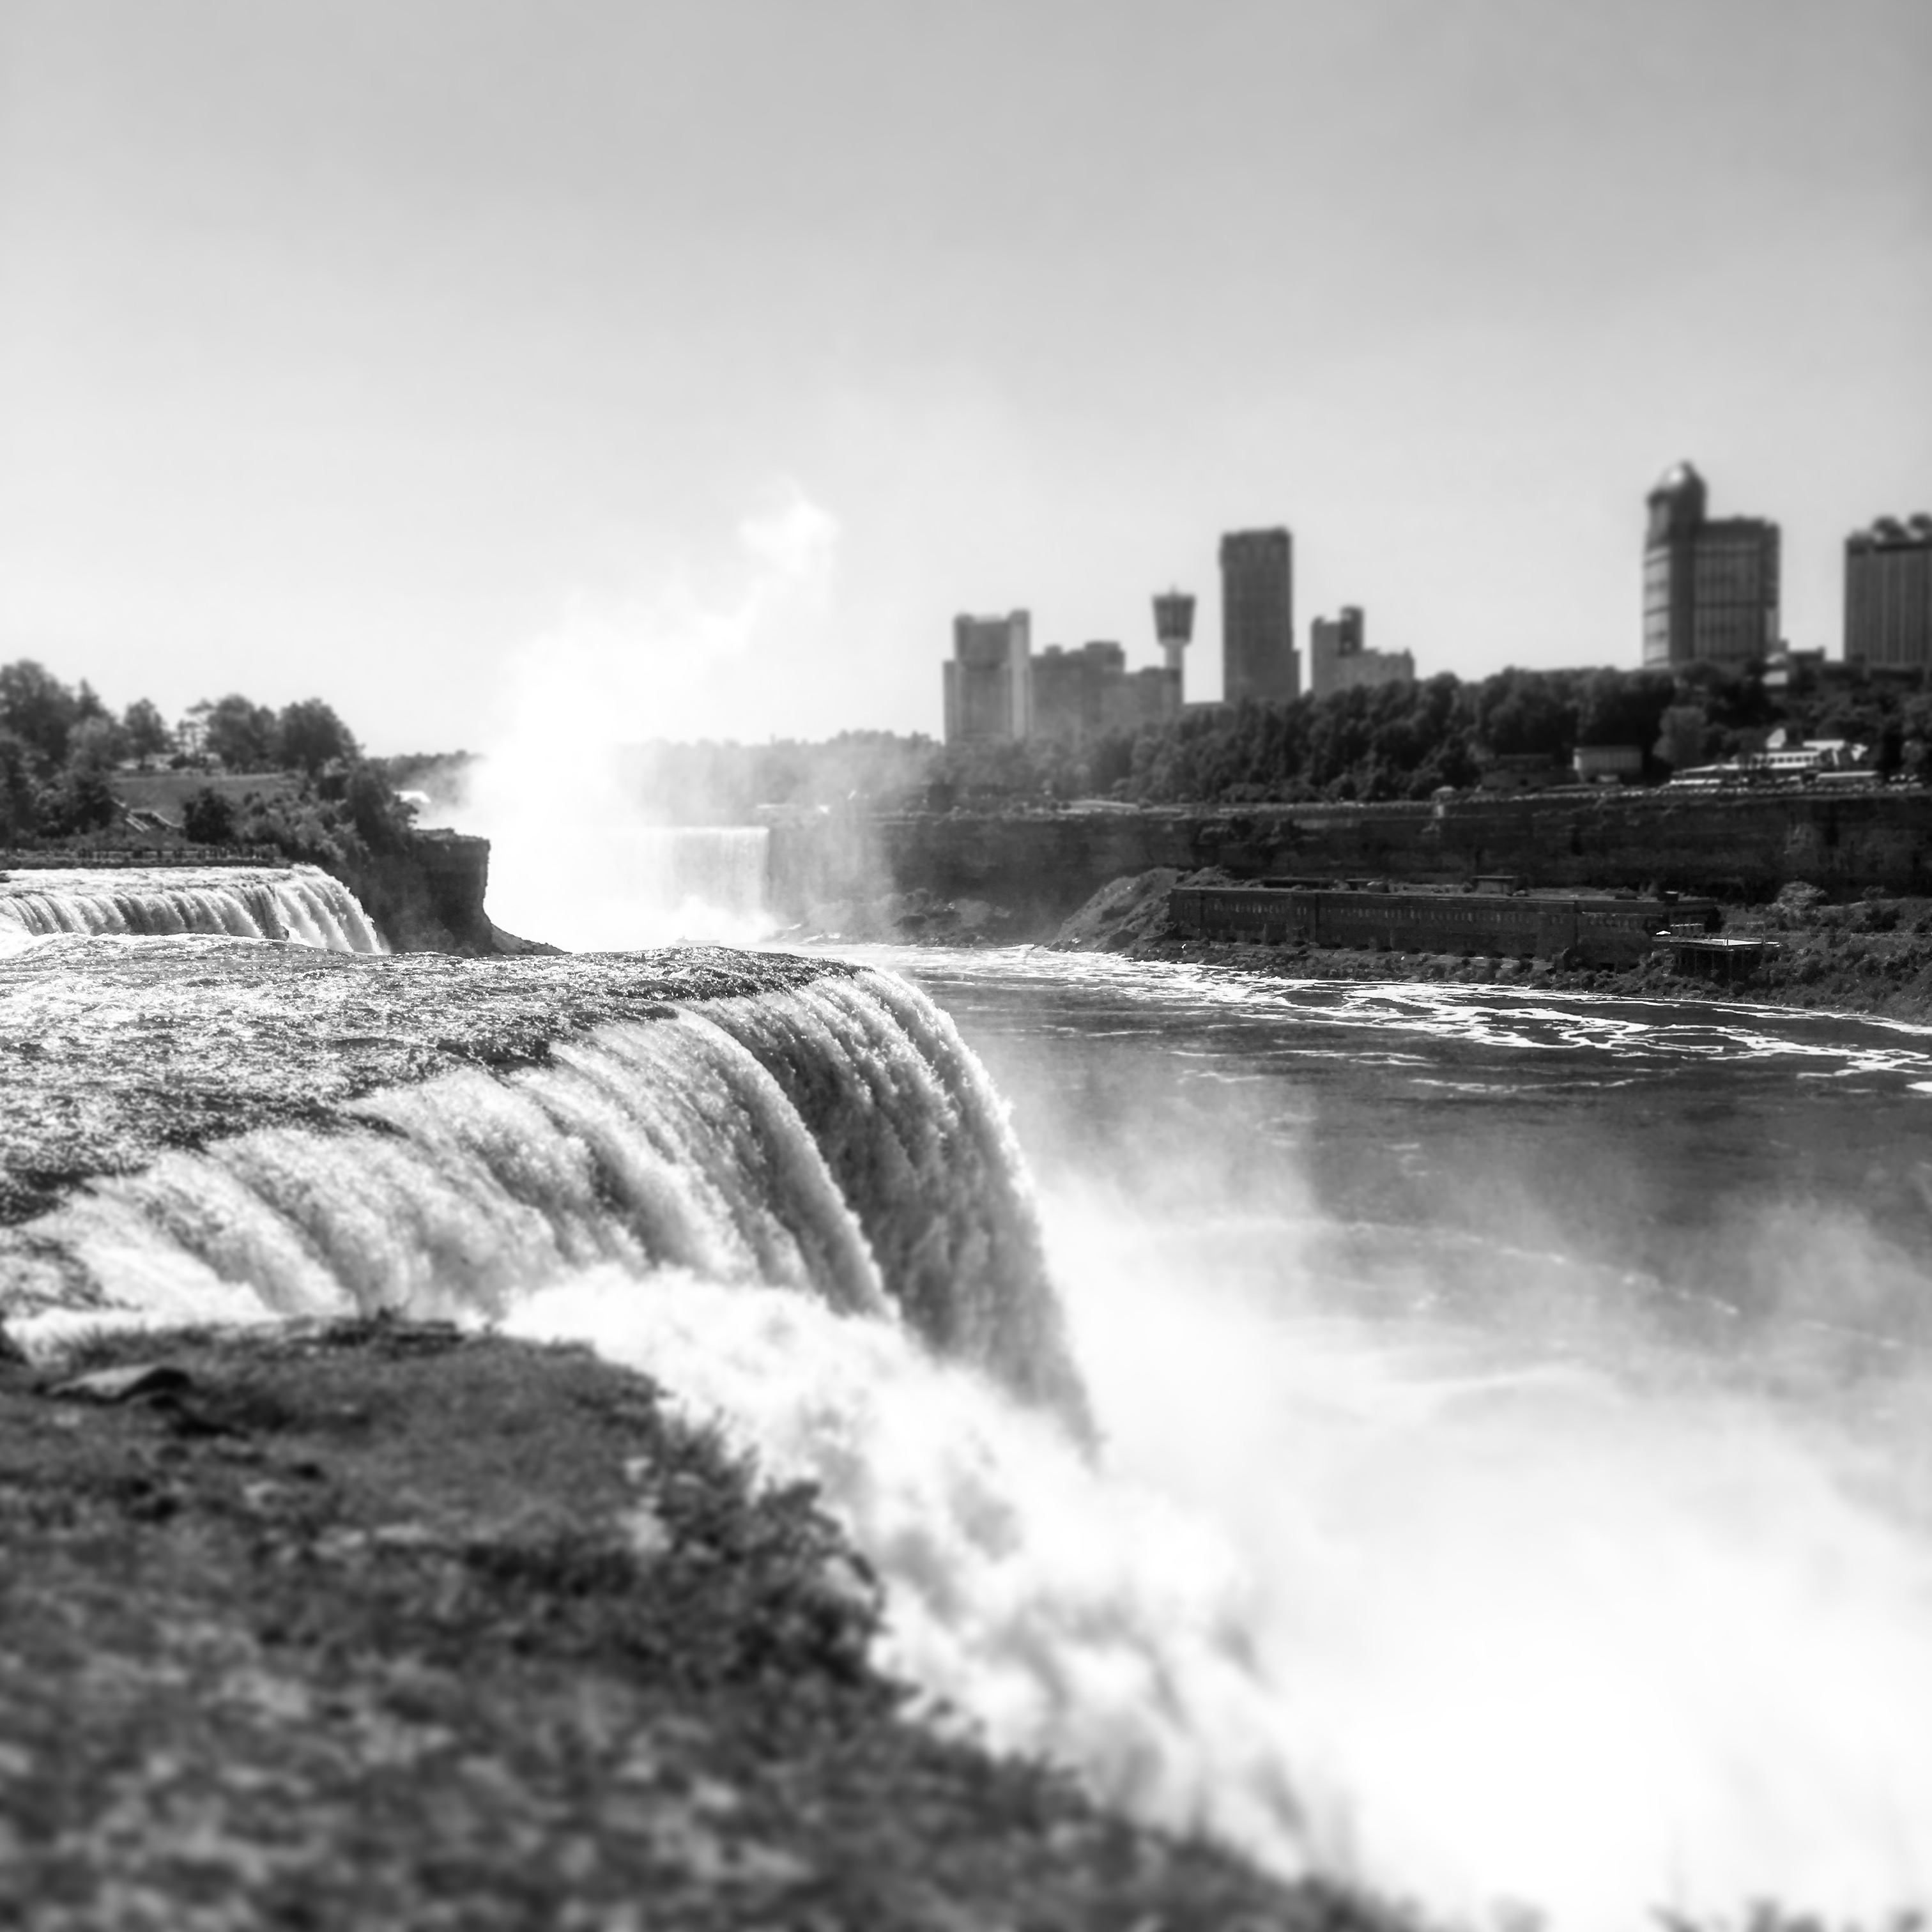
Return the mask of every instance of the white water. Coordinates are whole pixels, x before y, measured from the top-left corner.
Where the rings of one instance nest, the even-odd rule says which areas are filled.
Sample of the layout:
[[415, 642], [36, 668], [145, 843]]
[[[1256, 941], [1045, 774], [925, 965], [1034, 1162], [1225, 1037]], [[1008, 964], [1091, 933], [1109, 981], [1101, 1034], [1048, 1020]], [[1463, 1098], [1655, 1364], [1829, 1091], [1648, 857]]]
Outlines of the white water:
[[769, 831], [760, 826], [682, 827], [620, 824], [560, 827], [553, 832], [513, 819], [504, 823], [484, 820], [491, 837], [490, 896], [493, 916], [503, 928], [577, 950], [628, 950], [698, 940], [736, 945], [755, 944], [773, 929], [765, 904]]
[[[1932, 1897], [1932, 1576], [1925, 1530], [1829, 1418], [1774, 1406], [1718, 1376], [1686, 1378], [1664, 1349], [1552, 1359], [1522, 1334], [1338, 1317], [1324, 1294], [1324, 1219], [1288, 1166], [1267, 1225], [1273, 1294], [1257, 1298], [1223, 1263], [1226, 1226], [1171, 1226], [1146, 1172], [1062, 1176], [1043, 1202], [1048, 1244], [1106, 1444], [1096, 1465], [1036, 1402], [1054, 1337], [1018, 1227], [1028, 1192], [983, 1076], [919, 996], [880, 980], [703, 1006], [560, 1049], [555, 1066], [498, 1078], [464, 1073], [358, 1103], [382, 1136], [258, 1132], [95, 1188], [31, 1226], [11, 1274], [31, 1282], [33, 1256], [65, 1256], [141, 1318], [392, 1306], [501, 1321], [519, 1334], [578, 1336], [651, 1371], [782, 1475], [814, 1480], [888, 1583], [887, 1660], [1001, 1746], [1052, 1755], [1144, 1817], [1212, 1828], [1288, 1874], [1319, 1868], [1480, 1918], [1520, 1900], [1576, 1928], [1642, 1925], [1657, 1906], [1738, 1916], [1754, 1898], [1868, 1923]], [[1570, 1010], [1507, 1018], [1498, 1001], [1438, 999], [1414, 1024], [1485, 1011], [1526, 1052]], [[1366, 1036], [1373, 1022], [1345, 998], [1332, 1024]], [[99, 1318], [49, 1310], [39, 1333]], [[1911, 1402], [1904, 1382], [1868, 1389], [1874, 1401]]]
[[328, 951], [380, 953], [388, 950], [352, 892], [314, 866], [299, 866], [288, 870], [134, 868], [112, 871], [36, 870], [0, 880], [0, 950], [11, 950], [37, 938], [58, 934], [161, 935], [196, 933], [296, 942]]

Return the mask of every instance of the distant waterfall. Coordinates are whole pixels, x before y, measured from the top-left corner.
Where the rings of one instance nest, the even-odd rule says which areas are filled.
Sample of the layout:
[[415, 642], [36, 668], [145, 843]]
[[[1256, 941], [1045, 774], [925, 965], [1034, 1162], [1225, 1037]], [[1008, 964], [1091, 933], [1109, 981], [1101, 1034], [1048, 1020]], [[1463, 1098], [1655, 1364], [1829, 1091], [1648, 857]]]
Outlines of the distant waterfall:
[[492, 914], [508, 928], [574, 950], [622, 950], [698, 941], [748, 945], [766, 938], [772, 929], [766, 899], [770, 832], [765, 827], [597, 825], [554, 833], [538, 824], [514, 822], [490, 826]]
[[310, 866], [285, 871], [223, 868], [38, 871], [0, 880], [0, 947], [56, 934], [166, 935], [195, 933], [296, 942], [330, 952], [382, 953], [388, 949], [354, 895], [334, 878]]
[[640, 828], [627, 835], [632, 879], [640, 896], [666, 908], [700, 907], [715, 912], [728, 922], [760, 920], [765, 916], [766, 874], [770, 834], [762, 826]]

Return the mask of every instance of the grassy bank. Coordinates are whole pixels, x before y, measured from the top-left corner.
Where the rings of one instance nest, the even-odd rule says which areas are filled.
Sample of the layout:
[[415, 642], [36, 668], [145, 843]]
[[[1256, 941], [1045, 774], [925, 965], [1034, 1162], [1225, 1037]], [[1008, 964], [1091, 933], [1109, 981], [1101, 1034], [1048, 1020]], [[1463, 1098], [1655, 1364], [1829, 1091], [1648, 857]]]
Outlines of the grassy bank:
[[1323, 1888], [1283, 1889], [1214, 1848], [1136, 1828], [1094, 1808], [1064, 1778], [940, 1739], [906, 1718], [903, 1694], [868, 1662], [880, 1602], [867, 1571], [802, 1490], [766, 1490], [710, 1436], [675, 1420], [650, 1383], [576, 1351], [538, 1348], [431, 1328], [368, 1324], [121, 1337], [56, 1364], [0, 1360], [0, 1594], [8, 1641], [0, 1656], [0, 1919], [25, 1927], [878, 1928], [1390, 1928], [1393, 1918]]

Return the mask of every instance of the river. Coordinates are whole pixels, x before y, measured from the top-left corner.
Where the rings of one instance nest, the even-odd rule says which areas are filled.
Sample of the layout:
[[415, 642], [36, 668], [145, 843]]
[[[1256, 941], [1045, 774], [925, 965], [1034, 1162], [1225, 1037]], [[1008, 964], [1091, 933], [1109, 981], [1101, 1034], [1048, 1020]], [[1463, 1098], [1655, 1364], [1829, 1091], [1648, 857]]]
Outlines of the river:
[[[1036, 952], [869, 954], [915, 978], [952, 1014], [1011, 1102], [1116, 1475], [1169, 1502], [1233, 1556], [1241, 1626], [1320, 1859], [1458, 1911], [1523, 1900], [1576, 1924], [1637, 1924], [1646, 1907], [1736, 1908], [1751, 1895], [1868, 1915], [1932, 1896], [1932, 1032], [1861, 1018], [1433, 986], [1316, 984]], [[1211, 1784], [1253, 1739], [1196, 1739]], [[1204, 1810], [1266, 1843], [1270, 1827], [1209, 1793]]]

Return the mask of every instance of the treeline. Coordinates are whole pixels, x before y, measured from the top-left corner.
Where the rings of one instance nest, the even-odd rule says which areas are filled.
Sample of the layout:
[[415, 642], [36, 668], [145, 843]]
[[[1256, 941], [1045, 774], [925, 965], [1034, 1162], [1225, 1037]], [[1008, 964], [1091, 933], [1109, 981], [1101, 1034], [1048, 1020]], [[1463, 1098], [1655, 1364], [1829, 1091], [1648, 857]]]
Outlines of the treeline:
[[184, 800], [182, 830], [194, 843], [274, 844], [292, 856], [323, 862], [398, 845], [410, 820], [378, 770], [363, 759], [356, 738], [330, 706], [316, 698], [272, 710], [236, 693], [191, 706], [181, 730], [170, 727], [152, 701], [140, 698], [116, 714], [84, 680], [71, 688], [32, 659], [0, 665], [0, 844], [20, 844], [106, 832], [124, 818], [112, 776], [118, 771], [167, 769], [273, 775], [282, 782], [236, 796], [206, 785]]
[[1442, 787], [1472, 787], [1494, 759], [1535, 757], [1567, 770], [1577, 746], [1634, 746], [1645, 754], [1646, 777], [1757, 752], [1778, 727], [1805, 738], [1844, 738], [1862, 744], [1879, 770], [1932, 773], [1932, 694], [1843, 679], [1799, 693], [1767, 688], [1760, 672], [1698, 664], [1675, 671], [1508, 670], [1469, 682], [1446, 673], [1408, 686], [1358, 688], [1320, 698], [1201, 708], [1173, 723], [1104, 734], [1078, 745], [1055, 741], [946, 746], [933, 760], [933, 801], [1100, 796], [1149, 803], [1246, 803], [1426, 799]]
[[707, 741], [682, 744], [656, 742], [626, 747], [620, 753], [620, 776], [625, 789], [651, 818], [668, 824], [743, 824], [758, 806], [832, 811], [850, 806], [889, 810], [924, 803], [940, 748], [928, 737], [880, 731], [854, 731], [818, 742], [776, 740], [760, 746]]

